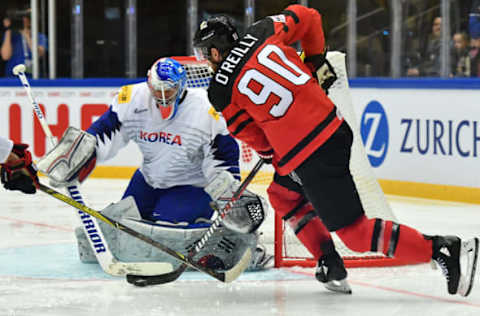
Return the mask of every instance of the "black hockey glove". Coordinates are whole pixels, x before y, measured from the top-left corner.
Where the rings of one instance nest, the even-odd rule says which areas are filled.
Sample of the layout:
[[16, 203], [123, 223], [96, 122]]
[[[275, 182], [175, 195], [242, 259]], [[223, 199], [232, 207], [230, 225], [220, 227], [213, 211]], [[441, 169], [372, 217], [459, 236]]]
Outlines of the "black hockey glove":
[[334, 70], [332, 65], [330, 63], [326, 58], [326, 53], [324, 54], [320, 54], [309, 56], [305, 58], [304, 62], [307, 66], [312, 72], [313, 77], [316, 78], [323, 90], [328, 94], [328, 90], [333, 84], [337, 80], [337, 76]]
[[262, 159], [263, 159], [266, 164], [270, 164], [272, 163], [274, 151], [273, 150], [269, 150], [267, 151], [261, 151], [257, 152], [258, 156]]
[[18, 190], [28, 194], [34, 194], [38, 185], [37, 169], [33, 164], [31, 154], [27, 149], [29, 145], [23, 144], [14, 144], [12, 151], [12, 153], [16, 155], [16, 159], [11, 159], [5, 163], [1, 164], [0, 175], [0, 179], [6, 190]]

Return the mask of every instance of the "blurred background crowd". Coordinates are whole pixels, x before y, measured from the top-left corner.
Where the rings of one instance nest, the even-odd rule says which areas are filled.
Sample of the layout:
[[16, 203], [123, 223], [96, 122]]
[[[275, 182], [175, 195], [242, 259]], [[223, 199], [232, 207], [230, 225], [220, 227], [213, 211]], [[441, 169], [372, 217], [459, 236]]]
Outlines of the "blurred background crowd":
[[[0, 73], [10, 77], [12, 66], [23, 61], [34, 77], [44, 78], [143, 77], [148, 66], [160, 56], [192, 55], [191, 41], [193, 33], [201, 20], [215, 14], [226, 13], [234, 18], [240, 30], [245, 30], [252, 22], [268, 15], [279, 14], [288, 4], [299, 3], [317, 9], [322, 15], [328, 49], [347, 52], [347, 67], [351, 77], [480, 77], [480, 0], [308, 0], [296, 1], [274, 0], [190, 0], [168, 1], [138, 0], [2, 0], [0, 11], [2, 22], [0, 26], [1, 50]], [[38, 22], [33, 28], [32, 17]], [[34, 41], [32, 34], [39, 34]], [[31, 7], [36, 8], [33, 16]]]

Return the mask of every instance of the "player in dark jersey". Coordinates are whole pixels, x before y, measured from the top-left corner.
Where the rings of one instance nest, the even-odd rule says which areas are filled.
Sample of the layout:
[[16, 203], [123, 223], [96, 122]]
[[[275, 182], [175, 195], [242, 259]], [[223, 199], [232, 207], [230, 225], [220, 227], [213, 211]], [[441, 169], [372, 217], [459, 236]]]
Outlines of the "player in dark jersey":
[[[269, 197], [277, 213], [284, 217], [301, 217], [295, 222], [311, 223], [314, 218], [309, 211], [300, 211], [305, 196], [329, 231], [335, 231], [349, 249], [359, 252], [374, 251], [412, 263], [434, 260], [440, 265], [447, 279], [448, 293], [467, 296], [472, 288], [478, 252], [478, 238], [463, 241], [454, 236], [427, 236], [408, 226], [377, 218], [367, 219], [349, 169], [350, 155], [353, 133], [322, 87], [328, 89], [328, 82], [321, 82], [322, 88], [312, 74], [325, 65], [325, 46], [320, 14], [316, 10], [297, 5], [291, 5], [278, 15], [266, 17], [249, 27], [244, 36], [240, 38], [231, 22], [225, 16], [215, 17], [201, 23], [194, 40], [196, 55], [208, 59], [215, 72], [208, 91], [210, 101], [217, 110], [222, 112], [232, 135], [245, 142], [257, 151], [261, 157], [271, 160], [276, 171], [274, 181], [268, 189]], [[299, 40], [306, 57], [303, 63], [291, 44]], [[300, 191], [294, 199], [285, 192]]]

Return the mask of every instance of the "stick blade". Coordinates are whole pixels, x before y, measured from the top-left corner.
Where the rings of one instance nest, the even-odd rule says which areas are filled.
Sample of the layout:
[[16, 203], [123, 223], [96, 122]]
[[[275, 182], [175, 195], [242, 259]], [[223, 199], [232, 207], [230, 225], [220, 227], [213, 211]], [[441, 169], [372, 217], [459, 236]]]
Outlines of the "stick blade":
[[[171, 272], [163, 274], [150, 276], [146, 275], [139, 275], [127, 274], [126, 277], [127, 282], [134, 285], [138, 287], [143, 287], [155, 285], [159, 285], [169, 283], [177, 280], [187, 267], [188, 266], [184, 264], [177, 269]], [[236, 265], [229, 270], [221, 272], [216, 272], [214, 276], [219, 280], [226, 283], [232, 282], [238, 278], [242, 272], [246, 270], [248, 266], [251, 261], [252, 257], [251, 249], [247, 249], [242, 257]]]
[[109, 273], [113, 275], [123, 276], [129, 274], [156, 275], [165, 273], [169, 273], [173, 271], [173, 267], [170, 263], [158, 262], [122, 262], [116, 261], [108, 266]]
[[231, 269], [224, 272], [224, 282], [228, 283], [233, 281], [237, 279], [243, 271], [245, 271], [248, 267], [252, 259], [252, 252], [250, 248], [248, 248], [238, 263], [233, 267]]
[[151, 276], [139, 275], [127, 274], [126, 277], [127, 282], [134, 285], [138, 287], [142, 287], [155, 285], [159, 285], [172, 282], [178, 279], [185, 270], [188, 265], [181, 265], [179, 268], [169, 273]]

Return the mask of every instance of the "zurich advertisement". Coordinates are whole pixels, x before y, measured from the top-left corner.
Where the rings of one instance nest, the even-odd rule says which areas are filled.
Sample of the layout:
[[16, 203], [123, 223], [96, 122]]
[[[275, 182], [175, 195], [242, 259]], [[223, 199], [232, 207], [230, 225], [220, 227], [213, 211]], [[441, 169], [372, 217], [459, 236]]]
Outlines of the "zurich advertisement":
[[461, 94], [452, 89], [352, 89], [352, 99], [356, 114], [361, 137], [370, 163], [379, 179], [472, 187], [480, 187], [480, 178], [473, 170], [477, 170], [480, 162], [480, 105], [479, 90], [462, 90]]

